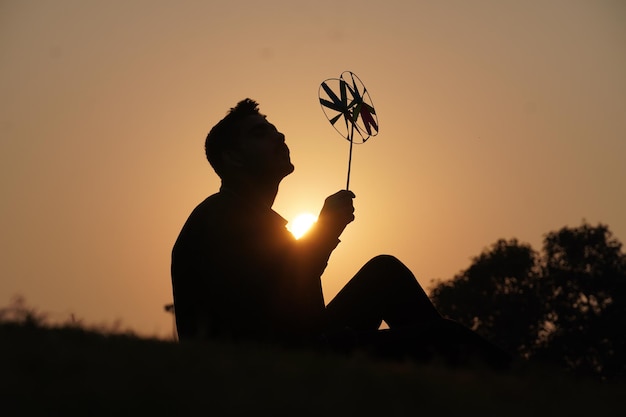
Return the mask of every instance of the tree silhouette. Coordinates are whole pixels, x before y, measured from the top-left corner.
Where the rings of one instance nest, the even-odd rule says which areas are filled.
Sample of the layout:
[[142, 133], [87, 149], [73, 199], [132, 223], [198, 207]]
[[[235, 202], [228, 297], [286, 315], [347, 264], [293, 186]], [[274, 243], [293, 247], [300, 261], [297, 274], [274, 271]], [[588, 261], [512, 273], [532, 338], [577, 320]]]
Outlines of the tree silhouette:
[[582, 374], [600, 375], [604, 377], [626, 376], [626, 257], [621, 251], [622, 246], [605, 225], [591, 226], [585, 222], [580, 226], [547, 233], [541, 254], [536, 253], [529, 245], [520, 243], [516, 240], [500, 240], [473, 259], [471, 266], [448, 281], [438, 281], [431, 294], [434, 303], [442, 313], [468, 326], [512, 352], [516, 352], [526, 358], [535, 358], [550, 361]]
[[607, 376], [626, 375], [625, 355], [626, 327], [626, 257], [621, 251], [622, 245], [612, 234], [607, 226], [601, 224], [595, 227], [583, 223], [580, 227], [572, 229], [564, 228], [546, 235], [543, 248], [542, 275], [549, 278], [541, 290], [541, 297], [545, 302], [546, 316], [555, 329], [548, 335], [545, 348], [540, 355], [555, 360], [581, 373], [594, 373]]
[[439, 281], [431, 293], [433, 301], [441, 313], [458, 321], [511, 352], [517, 352], [524, 357], [528, 357], [536, 344], [543, 316], [542, 306], [538, 296], [536, 283], [539, 279], [539, 271], [537, 267], [537, 254], [530, 246], [514, 240], [500, 240], [474, 258], [472, 265], [449, 281]]

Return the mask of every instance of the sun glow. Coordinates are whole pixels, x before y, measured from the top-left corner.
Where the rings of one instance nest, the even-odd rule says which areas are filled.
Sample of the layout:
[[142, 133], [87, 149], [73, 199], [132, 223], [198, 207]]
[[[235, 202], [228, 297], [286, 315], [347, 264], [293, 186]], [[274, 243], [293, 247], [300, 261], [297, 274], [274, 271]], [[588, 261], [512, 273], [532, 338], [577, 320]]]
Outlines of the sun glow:
[[297, 239], [301, 238], [313, 225], [317, 220], [317, 216], [310, 213], [302, 213], [295, 217], [287, 226], [288, 229], [294, 236]]

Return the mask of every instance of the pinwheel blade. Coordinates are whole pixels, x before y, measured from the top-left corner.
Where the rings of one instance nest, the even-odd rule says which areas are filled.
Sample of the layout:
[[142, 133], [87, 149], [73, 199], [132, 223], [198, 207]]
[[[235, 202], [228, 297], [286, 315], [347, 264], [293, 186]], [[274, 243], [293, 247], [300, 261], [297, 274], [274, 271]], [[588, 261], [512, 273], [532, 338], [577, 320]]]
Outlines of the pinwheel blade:
[[333, 102], [323, 99], [320, 98], [320, 102], [323, 106], [327, 107], [332, 110], [343, 113], [346, 109], [341, 105], [339, 105]]

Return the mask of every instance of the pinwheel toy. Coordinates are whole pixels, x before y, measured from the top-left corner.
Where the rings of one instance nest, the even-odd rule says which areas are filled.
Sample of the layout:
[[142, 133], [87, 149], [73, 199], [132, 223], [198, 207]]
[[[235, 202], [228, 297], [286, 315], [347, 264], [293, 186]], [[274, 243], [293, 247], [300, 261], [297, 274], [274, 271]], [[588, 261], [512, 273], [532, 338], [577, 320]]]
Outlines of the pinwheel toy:
[[349, 71], [344, 71], [339, 78], [327, 79], [321, 83], [318, 94], [322, 110], [333, 127], [346, 139], [350, 142], [347, 181], [346, 189], [349, 190], [353, 143], [365, 143], [370, 137], [378, 135], [378, 119], [370, 95], [361, 80], [353, 73]]

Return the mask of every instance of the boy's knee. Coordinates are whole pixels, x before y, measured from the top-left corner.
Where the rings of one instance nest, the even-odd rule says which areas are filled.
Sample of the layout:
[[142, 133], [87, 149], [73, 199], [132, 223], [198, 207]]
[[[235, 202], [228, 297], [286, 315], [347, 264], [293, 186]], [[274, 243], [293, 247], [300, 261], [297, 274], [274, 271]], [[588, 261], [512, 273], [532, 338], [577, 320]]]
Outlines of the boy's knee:
[[376, 256], [366, 263], [363, 269], [367, 271], [371, 278], [379, 280], [382, 280], [388, 284], [398, 279], [403, 280], [408, 278], [415, 279], [410, 271], [399, 259], [394, 256], [385, 254], [381, 254]]
[[404, 275], [408, 272], [410, 272], [407, 266], [396, 257], [392, 255], [385, 254], [381, 254], [374, 257], [370, 262], [376, 265], [380, 269], [392, 274], [399, 274]]
[[399, 259], [392, 255], [385, 254], [381, 254], [372, 258], [368, 263], [372, 263], [374, 264], [387, 266], [394, 265], [398, 265], [398, 264], [402, 265], [402, 263]]

